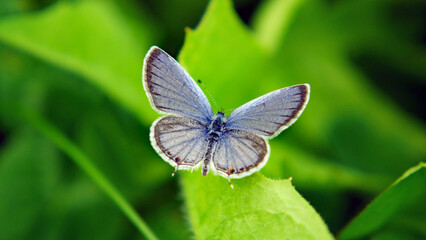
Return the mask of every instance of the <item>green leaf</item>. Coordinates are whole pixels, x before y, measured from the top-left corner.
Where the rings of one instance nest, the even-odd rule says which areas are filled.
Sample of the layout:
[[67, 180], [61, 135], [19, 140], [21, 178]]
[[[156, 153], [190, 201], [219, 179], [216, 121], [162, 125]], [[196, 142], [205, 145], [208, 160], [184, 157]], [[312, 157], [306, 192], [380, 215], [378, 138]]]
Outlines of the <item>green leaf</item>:
[[203, 177], [198, 170], [194, 173], [184, 172], [181, 180], [187, 208], [195, 235], [197, 239], [316, 239], [333, 239], [322, 219], [309, 204], [294, 188], [289, 180], [271, 180], [258, 173], [240, 180], [233, 180], [234, 189], [232, 189], [224, 178], [210, 175]]
[[393, 184], [384, 192], [380, 195], [363, 210], [343, 231], [340, 235], [340, 239], [358, 239], [371, 233], [378, 229], [392, 219], [396, 212], [417, 198], [424, 199], [426, 195], [426, 163], [420, 163], [419, 165], [412, 168], [406, 172]]
[[412, 234], [397, 231], [393, 230], [394, 231], [389, 231], [377, 234], [372, 237], [371, 240], [412, 240], [418, 240], [425, 239], [420, 237], [419, 237], [411, 235]]
[[[279, 178], [285, 176], [293, 177], [293, 182], [296, 186], [304, 189], [319, 190], [336, 190], [338, 189], [345, 190], [349, 189], [376, 193], [386, 187], [390, 181], [388, 175], [382, 175], [369, 173], [345, 166], [328, 159], [321, 158], [313, 154], [308, 152], [293, 144], [278, 142], [273, 140], [270, 144], [274, 158], [260, 171], [267, 176], [273, 178]], [[281, 161], [276, 161], [280, 159], [284, 159]]]
[[253, 27], [255, 30], [258, 37], [265, 47], [266, 46], [270, 51], [276, 50], [281, 46], [290, 25], [291, 24], [295, 14], [297, 13], [298, 9], [304, 2], [304, 0], [265, 0], [257, 10], [253, 22]]
[[[197, 239], [333, 239], [326, 226], [314, 209], [299, 195], [288, 180], [274, 181], [257, 174], [240, 180], [234, 180], [235, 190], [231, 189], [226, 179], [215, 176], [203, 177], [199, 171], [195, 173], [184, 173], [181, 180], [184, 195], [191, 222]], [[199, 26], [195, 31], [188, 30], [186, 40], [180, 58], [182, 63], [195, 79], [202, 79], [211, 91], [219, 94], [213, 94], [218, 103], [226, 109], [239, 106], [260, 92], [269, 90], [272, 86], [264, 84], [259, 85], [246, 83], [255, 83], [262, 79], [268, 78], [268, 72], [263, 71], [269, 64], [267, 51], [263, 49], [251, 31], [245, 27], [233, 10], [229, 0], [216, 0], [211, 2], [206, 13]]]
[[144, 123], [148, 125], [154, 117], [154, 113], [151, 109], [148, 101], [141, 87], [141, 72], [143, 57], [157, 34], [149, 25], [141, 21], [135, 26], [130, 18], [119, 11], [112, 1], [81, 1], [75, 2], [61, 1], [43, 12], [13, 16], [0, 20], [0, 41], [20, 49], [25, 52], [38, 57], [55, 65], [69, 70], [83, 76], [92, 83], [100, 88], [134, 114]]

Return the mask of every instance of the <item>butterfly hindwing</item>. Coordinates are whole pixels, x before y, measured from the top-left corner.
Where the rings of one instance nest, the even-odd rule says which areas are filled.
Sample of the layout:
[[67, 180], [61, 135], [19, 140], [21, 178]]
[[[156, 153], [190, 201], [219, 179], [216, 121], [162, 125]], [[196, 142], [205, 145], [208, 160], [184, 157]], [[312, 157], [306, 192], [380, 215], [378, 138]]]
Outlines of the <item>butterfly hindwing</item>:
[[196, 120], [187, 117], [183, 117], [170, 115], [158, 119], [152, 124], [150, 137], [152, 144], [163, 159], [173, 166], [182, 169], [191, 169], [199, 164], [207, 150], [206, 135], [206, 126]]
[[263, 138], [253, 133], [241, 130], [232, 130], [225, 133], [217, 144], [212, 157], [213, 165], [216, 171], [218, 171], [221, 176], [232, 178], [240, 178], [249, 175], [263, 167], [267, 162], [270, 152], [268, 142]]

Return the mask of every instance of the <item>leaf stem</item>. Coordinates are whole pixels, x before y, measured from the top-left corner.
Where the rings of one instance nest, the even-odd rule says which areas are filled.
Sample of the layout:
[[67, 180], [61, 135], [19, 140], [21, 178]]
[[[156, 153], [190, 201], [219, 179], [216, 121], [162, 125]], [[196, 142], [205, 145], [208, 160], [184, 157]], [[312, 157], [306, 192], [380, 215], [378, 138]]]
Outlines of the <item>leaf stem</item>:
[[28, 121], [32, 126], [46, 136], [71, 158], [83, 171], [87, 173], [98, 186], [109, 196], [125, 215], [148, 240], [156, 240], [158, 239], [142, 218], [138, 214], [134, 208], [129, 203], [96, 167], [92, 162], [89, 157], [85, 154], [63, 134], [57, 129], [37, 114], [26, 112], [24, 115], [24, 119]]

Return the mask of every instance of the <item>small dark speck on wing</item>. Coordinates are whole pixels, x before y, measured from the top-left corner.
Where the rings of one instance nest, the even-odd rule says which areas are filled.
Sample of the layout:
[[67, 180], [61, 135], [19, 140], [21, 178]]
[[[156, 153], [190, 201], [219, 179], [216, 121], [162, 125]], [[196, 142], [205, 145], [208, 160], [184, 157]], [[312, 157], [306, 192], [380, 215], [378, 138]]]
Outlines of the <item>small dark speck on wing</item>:
[[155, 106], [160, 109], [173, 110], [173, 109], [168, 107], [162, 106], [161, 106], [157, 105], [159, 106]]

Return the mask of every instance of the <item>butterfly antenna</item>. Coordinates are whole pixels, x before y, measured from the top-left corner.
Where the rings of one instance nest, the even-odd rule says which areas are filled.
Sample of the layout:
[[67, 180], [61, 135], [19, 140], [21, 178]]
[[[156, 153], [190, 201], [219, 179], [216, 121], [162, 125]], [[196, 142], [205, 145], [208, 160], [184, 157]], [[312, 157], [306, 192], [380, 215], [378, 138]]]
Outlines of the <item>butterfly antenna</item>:
[[227, 113], [232, 112], [236, 109], [235, 108], [231, 109], [223, 110], [224, 113]]
[[220, 109], [219, 108], [214, 99], [206, 87], [200, 79], [197, 80], [197, 81], [203, 88], [206, 92], [209, 97], [216, 107], [216, 109]]

